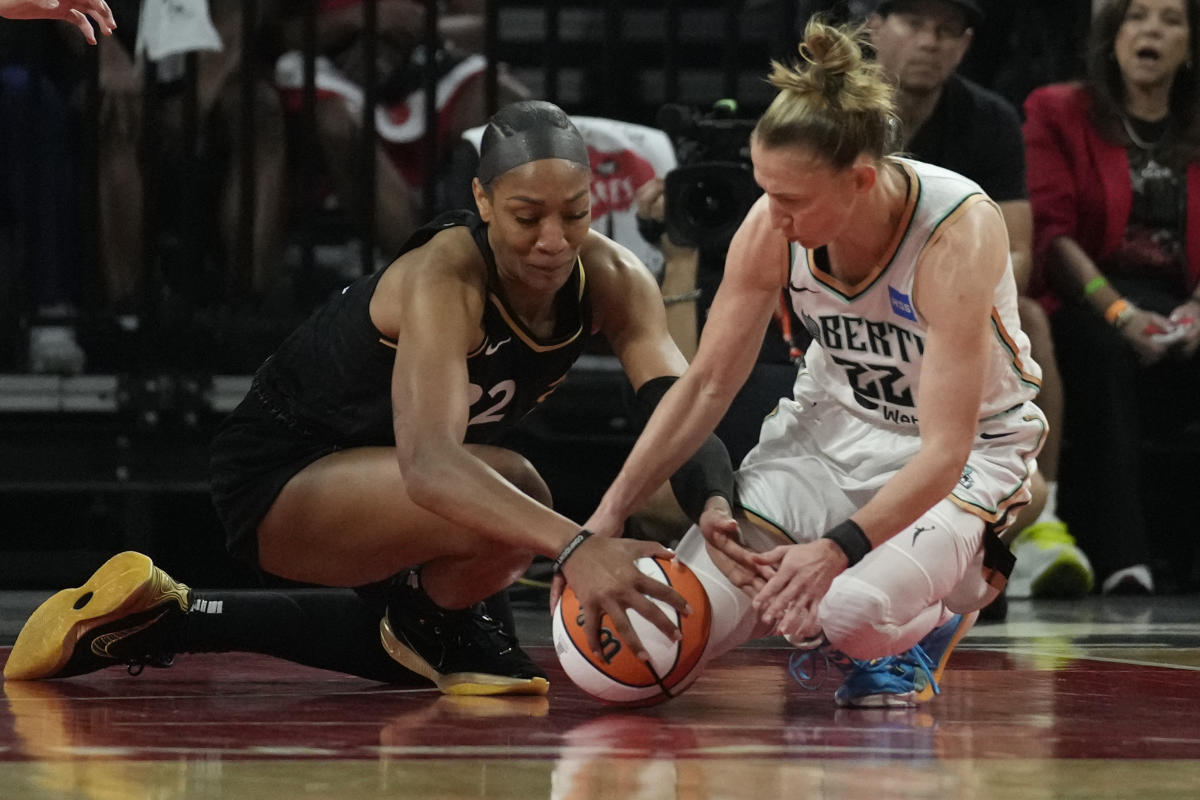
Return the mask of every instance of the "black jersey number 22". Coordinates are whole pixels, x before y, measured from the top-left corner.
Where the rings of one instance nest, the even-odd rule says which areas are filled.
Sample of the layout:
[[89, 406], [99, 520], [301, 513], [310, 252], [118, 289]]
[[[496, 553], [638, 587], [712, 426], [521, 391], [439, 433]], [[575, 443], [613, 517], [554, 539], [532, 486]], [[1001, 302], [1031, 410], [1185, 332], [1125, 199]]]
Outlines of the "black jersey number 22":
[[910, 387], [899, 388], [898, 384], [905, 378], [904, 373], [897, 367], [890, 365], [866, 364], [849, 360], [834, 356], [833, 361], [846, 370], [847, 377], [857, 402], [863, 407], [870, 410], [878, 409], [880, 401], [896, 406], [915, 407]]

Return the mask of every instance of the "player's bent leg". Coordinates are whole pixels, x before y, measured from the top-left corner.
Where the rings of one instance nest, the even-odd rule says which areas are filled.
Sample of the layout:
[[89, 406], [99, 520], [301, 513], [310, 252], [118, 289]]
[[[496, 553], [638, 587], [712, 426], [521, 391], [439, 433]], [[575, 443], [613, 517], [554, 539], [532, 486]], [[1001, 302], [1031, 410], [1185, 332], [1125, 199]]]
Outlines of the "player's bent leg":
[[[359, 585], [391, 580], [379, 635], [388, 654], [402, 665], [436, 683], [443, 692], [460, 694], [545, 693], [548, 686], [544, 672], [519, 648], [514, 635], [488, 616], [479, 602], [510, 584], [528, 565], [533, 555], [452, 523], [411, 502], [390, 448], [360, 448], [333, 453], [306, 466], [287, 483], [258, 529], [260, 562], [265, 569], [284, 578], [328, 585]], [[529, 462], [511, 451], [493, 447], [469, 446], [470, 451], [535, 500], [548, 504], [550, 491]]]
[[947, 621], [935, 628], [917, 644], [900, 654], [864, 661], [855, 661], [849, 670], [844, 683], [835, 694], [835, 701], [841, 707], [904, 707], [926, 702], [939, 693], [945, 669], [952, 651], [978, 619], [978, 610], [967, 614], [954, 614]]
[[[947, 501], [940, 504], [835, 580], [819, 609], [823, 629], [834, 646], [856, 659], [835, 698], [839, 705], [855, 707], [904, 706], [927, 701], [937, 694], [951, 652], [977, 619], [975, 611], [995, 596], [998, 589], [989, 585], [984, 567], [983, 521]], [[970, 613], [956, 613], [943, 601], [947, 598]]]
[[189, 608], [190, 588], [172, 579], [143, 554], [129, 551], [112, 556], [82, 586], [57, 592], [34, 611], [21, 630], [3, 671], [7, 681], [68, 677], [119, 664], [129, 665], [132, 670], [147, 666], [169, 667], [178, 648], [176, 639]]
[[943, 599], [972, 585], [983, 585], [982, 560], [983, 520], [944, 500], [835, 579], [818, 609], [822, 629], [836, 647], [854, 658], [866, 659], [895, 654], [908, 649], [951, 615], [942, 608]]

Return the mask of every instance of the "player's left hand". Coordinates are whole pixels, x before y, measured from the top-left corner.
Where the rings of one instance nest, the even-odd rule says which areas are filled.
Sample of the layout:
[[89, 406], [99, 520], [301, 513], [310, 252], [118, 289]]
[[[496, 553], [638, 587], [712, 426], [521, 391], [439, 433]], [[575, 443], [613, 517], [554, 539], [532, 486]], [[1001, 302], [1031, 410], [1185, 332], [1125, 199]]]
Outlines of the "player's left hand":
[[819, 633], [818, 607], [835, 577], [847, 568], [848, 564], [845, 554], [835, 543], [827, 539], [819, 539], [813, 542], [780, 546], [756, 556], [758, 563], [774, 568], [775, 572], [752, 601], [763, 622], [774, 627], [780, 635], [807, 639], [814, 637]]

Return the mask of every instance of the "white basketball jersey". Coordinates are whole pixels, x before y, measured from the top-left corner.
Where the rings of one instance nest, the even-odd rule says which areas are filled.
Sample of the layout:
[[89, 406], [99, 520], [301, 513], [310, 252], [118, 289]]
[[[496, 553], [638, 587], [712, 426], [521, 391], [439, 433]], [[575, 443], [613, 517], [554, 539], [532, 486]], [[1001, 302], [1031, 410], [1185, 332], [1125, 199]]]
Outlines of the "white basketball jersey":
[[[895, 159], [909, 176], [909, 194], [897, 233], [880, 263], [856, 286], [847, 285], [815, 266], [813, 252], [793, 245], [790, 292], [794, 309], [814, 339], [805, 355], [806, 368], [814, 380], [852, 412], [881, 426], [915, 432], [926, 326], [919, 313], [913, 289], [917, 266], [924, 250], [937, 240], [943, 231], [975, 203], [991, 201], [976, 183], [943, 168], [905, 159]], [[1030, 357], [1028, 339], [1019, 327], [1017, 295], [1010, 258], [1004, 276], [995, 288], [991, 320], [992, 339], [984, 369], [984, 388], [979, 416], [981, 420], [1032, 399], [1040, 387], [1041, 369]]]

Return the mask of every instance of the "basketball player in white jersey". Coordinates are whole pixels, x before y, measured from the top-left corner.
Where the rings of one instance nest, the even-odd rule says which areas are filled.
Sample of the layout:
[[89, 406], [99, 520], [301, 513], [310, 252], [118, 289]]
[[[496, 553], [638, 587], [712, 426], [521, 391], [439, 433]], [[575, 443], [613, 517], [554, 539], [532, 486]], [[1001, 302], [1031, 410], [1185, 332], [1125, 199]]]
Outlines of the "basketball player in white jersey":
[[795, 643], [821, 647], [849, 675], [834, 697], [845, 706], [907, 705], [933, 696], [950, 651], [1005, 582], [1012, 558], [996, 537], [1028, 499], [1030, 479], [1046, 430], [1044, 416], [1032, 402], [1041, 378], [1017, 319], [1017, 297], [1002, 215], [976, 184], [952, 172], [887, 154], [894, 119], [890, 91], [877, 66], [864, 60], [856, 31], [810, 20], [796, 67], [776, 64], [769, 80], [780, 90], [750, 138], [755, 177], [764, 191], [735, 236], [696, 356], [682, 378], [666, 394], [586, 529], [611, 534], [711, 431], [750, 371], [782, 285], [814, 340], [795, 381], [795, 401], [783, 399], [738, 471], [735, 511], [717, 496], [676, 552], [703, 576], [715, 607], [709, 658], [754, 636], [779, 632]]

